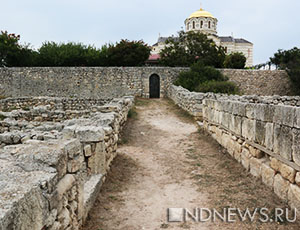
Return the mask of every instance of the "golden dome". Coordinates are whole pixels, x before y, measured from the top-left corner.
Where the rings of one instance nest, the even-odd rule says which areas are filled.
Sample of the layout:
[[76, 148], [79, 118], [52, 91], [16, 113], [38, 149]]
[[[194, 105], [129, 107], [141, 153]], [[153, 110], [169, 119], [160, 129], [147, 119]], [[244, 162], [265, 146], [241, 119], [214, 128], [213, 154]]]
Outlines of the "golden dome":
[[201, 7], [201, 9], [193, 13], [189, 16], [189, 20], [191, 18], [206, 17], [210, 18], [214, 18], [214, 16], [210, 13], [206, 11], [204, 11]]

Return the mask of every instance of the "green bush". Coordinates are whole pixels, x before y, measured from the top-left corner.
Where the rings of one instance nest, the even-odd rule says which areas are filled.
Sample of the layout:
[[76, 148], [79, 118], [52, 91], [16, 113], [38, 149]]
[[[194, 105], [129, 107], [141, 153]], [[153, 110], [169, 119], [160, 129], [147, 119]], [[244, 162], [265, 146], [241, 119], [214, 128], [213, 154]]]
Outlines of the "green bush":
[[228, 79], [219, 71], [213, 67], [209, 66], [206, 66], [202, 63], [198, 62], [198, 63], [193, 64], [190, 69], [190, 71], [185, 71], [180, 73], [178, 79], [173, 83], [178, 86], [180, 86], [179, 85], [191, 91], [196, 91], [196, 89], [198, 85], [208, 81], [224, 81]]
[[226, 68], [239, 69], [243, 69], [245, 66], [246, 62], [246, 58], [242, 53], [236, 52], [238, 53], [233, 53], [228, 55], [225, 57], [224, 66]]
[[225, 81], [208, 81], [201, 84], [200, 84], [196, 87], [196, 91], [198, 92], [202, 92], [206, 93], [207, 92], [219, 93], [230, 94], [238, 94], [239, 92], [238, 88], [233, 82]]
[[174, 83], [175, 85], [184, 87], [190, 91], [203, 92], [225, 93], [230, 94], [238, 94], [238, 88], [233, 82], [228, 82], [228, 78], [225, 76], [218, 70], [213, 67], [209, 66], [205, 66], [204, 64], [199, 62], [192, 65], [189, 71], [184, 71], [180, 73], [178, 79]]

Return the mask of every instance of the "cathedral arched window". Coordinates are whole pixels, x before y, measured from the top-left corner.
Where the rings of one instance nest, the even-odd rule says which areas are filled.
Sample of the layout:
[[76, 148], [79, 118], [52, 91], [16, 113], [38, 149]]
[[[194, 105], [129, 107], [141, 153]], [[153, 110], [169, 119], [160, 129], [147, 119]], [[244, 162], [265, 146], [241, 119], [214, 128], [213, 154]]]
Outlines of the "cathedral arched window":
[[203, 26], [203, 21], [201, 21], [200, 26], [201, 29]]
[[193, 29], [195, 29], [195, 21], [193, 21]]
[[208, 28], [211, 28], [211, 22], [209, 20], [208, 24]]

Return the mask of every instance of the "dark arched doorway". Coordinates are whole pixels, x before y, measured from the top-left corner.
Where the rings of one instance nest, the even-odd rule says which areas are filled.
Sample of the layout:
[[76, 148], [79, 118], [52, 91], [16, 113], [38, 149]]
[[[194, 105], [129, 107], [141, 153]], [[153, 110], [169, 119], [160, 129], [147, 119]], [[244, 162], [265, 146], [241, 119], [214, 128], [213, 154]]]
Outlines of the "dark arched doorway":
[[156, 74], [154, 74], [150, 76], [149, 81], [149, 94], [150, 98], [160, 98], [160, 77]]

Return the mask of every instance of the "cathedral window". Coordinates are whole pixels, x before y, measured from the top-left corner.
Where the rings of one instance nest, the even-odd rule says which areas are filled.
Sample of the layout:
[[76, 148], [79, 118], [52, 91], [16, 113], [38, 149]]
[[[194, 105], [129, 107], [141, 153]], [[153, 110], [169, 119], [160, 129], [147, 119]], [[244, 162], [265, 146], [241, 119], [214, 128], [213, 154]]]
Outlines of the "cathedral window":
[[195, 29], [195, 22], [193, 20], [193, 29]]
[[211, 28], [211, 22], [209, 20], [208, 24], [208, 28]]
[[203, 21], [201, 21], [200, 26], [201, 29], [203, 26]]

